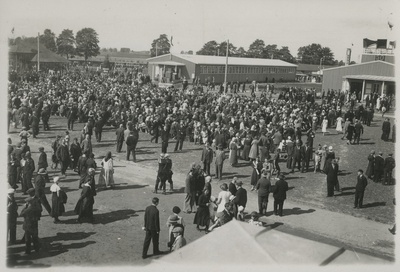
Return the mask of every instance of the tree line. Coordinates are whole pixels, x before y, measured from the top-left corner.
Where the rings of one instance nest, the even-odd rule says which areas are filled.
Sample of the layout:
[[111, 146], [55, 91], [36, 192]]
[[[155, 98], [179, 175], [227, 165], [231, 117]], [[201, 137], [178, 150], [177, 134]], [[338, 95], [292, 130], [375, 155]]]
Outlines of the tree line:
[[[43, 34], [39, 35], [39, 39], [40, 43], [44, 45], [48, 49], [60, 55], [64, 56], [68, 59], [75, 56], [80, 56], [84, 57], [85, 61], [90, 57], [96, 56], [100, 54], [100, 49], [98, 45], [99, 42], [98, 35], [94, 29], [90, 28], [83, 28], [77, 32], [75, 36], [72, 30], [68, 29], [64, 29], [56, 38], [56, 34], [49, 29], [44, 30]], [[35, 40], [37, 37], [17, 37], [17, 38], [9, 40], [10, 45], [17, 44], [21, 40]]]
[[[235, 57], [257, 58], [272, 59], [279, 59], [291, 63], [334, 65], [338, 65], [340, 66], [346, 64], [342, 61], [335, 60], [333, 53], [329, 47], [324, 47], [320, 44], [314, 43], [298, 48], [297, 57], [294, 57], [291, 53], [288, 46], [283, 46], [279, 48], [276, 44], [266, 44], [262, 39], [257, 39], [252, 43], [250, 44], [248, 49], [246, 50], [242, 47], [237, 47], [231, 43], [229, 43], [228, 50], [228, 56]], [[201, 49], [196, 52], [197, 55], [226, 56], [227, 50], [227, 41], [218, 42], [214, 40], [206, 42]], [[161, 34], [159, 38], [152, 41], [150, 52], [152, 57], [170, 53], [171, 44], [166, 34]], [[193, 51], [189, 50], [190, 51], [181, 51], [182, 54], [193, 54]]]

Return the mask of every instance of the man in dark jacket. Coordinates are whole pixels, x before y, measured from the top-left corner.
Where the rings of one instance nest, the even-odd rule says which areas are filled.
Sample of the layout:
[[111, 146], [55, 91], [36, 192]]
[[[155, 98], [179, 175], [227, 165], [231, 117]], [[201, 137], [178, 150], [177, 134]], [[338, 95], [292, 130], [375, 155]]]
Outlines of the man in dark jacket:
[[161, 132], [162, 148], [161, 153], [167, 153], [168, 144], [169, 138], [169, 133], [167, 125], [166, 125], [162, 128]]
[[[47, 200], [45, 193], [45, 190], [46, 184], [49, 180], [48, 174], [44, 168], [38, 170], [37, 175], [35, 178], [35, 195], [40, 201], [41, 205], [43, 205], [49, 214], [50, 216], [51, 214], [51, 209], [50, 205]], [[26, 192], [29, 194], [30, 189]]]
[[379, 152], [378, 156], [375, 156], [374, 173], [374, 182], [378, 183], [382, 181], [381, 180], [383, 176], [385, 161], [383, 157], [382, 158], [383, 153], [381, 152]]
[[186, 128], [182, 119], [179, 124], [175, 127], [175, 136], [177, 141], [176, 142], [175, 148], [174, 150], [175, 152], [178, 151], [178, 147], [179, 147], [179, 151], [183, 150], [182, 149], [183, 143], [186, 136]]
[[82, 184], [84, 184], [86, 179], [87, 173], [87, 158], [85, 153], [81, 153], [83, 154], [79, 157], [77, 165], [77, 173], [80, 175], [79, 188], [82, 188]]
[[384, 172], [383, 183], [386, 185], [390, 184], [389, 185], [393, 184], [392, 174], [393, 170], [395, 167], [395, 161], [393, 157], [392, 158], [393, 154], [390, 153], [384, 162], [384, 167], [383, 174]]
[[104, 123], [101, 117], [99, 117], [99, 119], [95, 122], [94, 126], [95, 132], [95, 137], [97, 142], [101, 142], [102, 132], [102, 128], [103, 130]]
[[126, 140], [127, 150], [127, 155], [126, 160], [130, 161], [129, 160], [131, 152], [133, 157], [133, 162], [136, 162], [136, 153], [135, 151], [139, 136], [138, 137], [138, 132], [135, 128], [134, 130], [130, 131], [130, 135], [128, 136]]
[[335, 159], [330, 163], [327, 163], [325, 172], [327, 176], [327, 197], [332, 197], [334, 194], [334, 188], [336, 184], [338, 181], [338, 165]]
[[355, 143], [359, 144], [360, 138], [364, 131], [363, 125], [361, 124], [360, 120], [356, 120], [356, 123], [354, 127], [354, 142], [352, 143], [357, 144]]
[[61, 169], [61, 175], [66, 175], [66, 171], [70, 163], [70, 159], [69, 148], [68, 148], [66, 140], [63, 140], [62, 145], [61, 145], [58, 147], [56, 155], [57, 155], [57, 159], [60, 161]]
[[146, 234], [143, 246], [142, 257], [143, 259], [147, 258], [147, 254], [149, 246], [151, 241], [153, 242], [153, 254], [158, 256], [161, 252], [159, 250], [159, 234], [160, 230], [159, 211], [156, 206], [159, 204], [159, 200], [156, 196], [152, 200], [152, 205], [148, 206], [145, 211], [144, 218], [144, 225], [143, 230], [145, 230]]
[[264, 215], [266, 216], [267, 211], [268, 197], [271, 190], [271, 183], [269, 179], [267, 177], [267, 171], [263, 170], [261, 174], [261, 178], [258, 181], [255, 187], [258, 192], [258, 200], [259, 214], [260, 216]]
[[362, 208], [364, 193], [365, 189], [367, 185], [368, 184], [367, 179], [363, 174], [363, 170], [359, 169], [358, 171], [357, 182], [356, 186], [355, 197], [354, 208]]
[[294, 169], [297, 163], [297, 167], [300, 172], [301, 170], [301, 161], [304, 160], [304, 150], [301, 146], [301, 142], [297, 140], [296, 141], [296, 146], [294, 147], [293, 156], [292, 168], [291, 172], [294, 173]]
[[39, 119], [37, 115], [36, 117], [36, 113], [32, 115], [31, 120], [32, 132], [33, 138], [37, 138], [36, 137], [39, 133]]
[[389, 140], [389, 136], [391, 128], [391, 126], [390, 122], [388, 118], [386, 118], [382, 125], [382, 134], [381, 139], [385, 141], [388, 141]]
[[70, 146], [71, 165], [71, 169], [75, 170], [77, 168], [79, 157], [81, 156], [82, 152], [80, 145], [77, 138], [74, 138], [73, 142]]
[[309, 163], [311, 159], [312, 155], [312, 147], [311, 147], [309, 142], [306, 142], [304, 146], [302, 146], [303, 151], [302, 151], [304, 155], [304, 158], [302, 162], [302, 172], [307, 172], [309, 168]]
[[68, 130], [74, 131], [73, 130], [74, 121], [77, 119], [78, 109], [76, 105], [73, 105], [71, 109], [69, 110], [67, 118], [68, 118]]
[[286, 198], [286, 193], [288, 190], [288, 184], [285, 179], [283, 174], [282, 176], [282, 173], [279, 177], [279, 180], [275, 183], [275, 187], [273, 195], [274, 199], [274, 214], [276, 215], [283, 216], [283, 208], [284, 202]]
[[247, 192], [243, 187], [242, 189], [243, 182], [241, 181], [237, 181], [236, 183], [237, 191], [234, 199], [233, 200], [233, 204], [237, 205], [236, 206], [235, 213], [235, 218], [236, 218], [238, 207], [241, 206], [245, 209], [247, 202]]
[[116, 152], [121, 152], [122, 147], [124, 140], [124, 131], [123, 124], [120, 124], [119, 128], [116, 131]]
[[16, 231], [17, 229], [18, 205], [15, 200], [14, 196], [15, 190], [11, 188], [11, 189], [8, 190], [7, 207], [7, 236], [9, 233], [9, 244], [12, 244], [11, 245], [16, 243]]
[[36, 191], [32, 188], [27, 191], [31, 197], [27, 198], [25, 206], [21, 212], [20, 216], [24, 217], [24, 221], [23, 228], [25, 232], [24, 238], [26, 246], [25, 250], [25, 254], [31, 254], [31, 244], [33, 241], [33, 246], [36, 252], [38, 252], [40, 248], [38, 233], [38, 222], [41, 216], [42, 208], [40, 204], [40, 201], [34, 193]]
[[38, 169], [45, 168], [43, 169], [47, 169], [48, 165], [47, 159], [47, 155], [44, 151], [44, 147], [39, 147], [39, 151], [40, 153], [38, 161]]
[[209, 175], [210, 175], [210, 166], [213, 159], [213, 151], [208, 142], [206, 142], [204, 147], [203, 150], [201, 160], [203, 163], [203, 171]]

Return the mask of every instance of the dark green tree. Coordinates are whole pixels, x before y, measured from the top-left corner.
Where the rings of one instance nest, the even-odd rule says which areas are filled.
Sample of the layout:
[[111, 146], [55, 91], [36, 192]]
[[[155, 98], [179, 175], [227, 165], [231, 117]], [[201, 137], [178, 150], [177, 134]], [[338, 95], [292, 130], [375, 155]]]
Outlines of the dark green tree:
[[69, 60], [69, 57], [74, 55], [75, 53], [75, 38], [73, 34], [73, 31], [68, 29], [64, 29], [58, 37], [57, 40], [57, 50], [58, 54], [63, 55], [65, 55]]
[[251, 44], [250, 44], [249, 48], [247, 52], [247, 57], [254, 58], [263, 58], [264, 56], [265, 44], [263, 40], [257, 39]]
[[236, 56], [239, 57], [246, 57], [247, 53], [246, 51], [243, 47], [239, 47], [236, 51]]
[[[171, 46], [168, 38], [166, 34], [161, 34], [159, 38], [156, 39], [152, 42], [150, 51], [151, 57], [163, 55], [171, 53], [170, 52], [170, 50]], [[156, 48], [157, 45], [157, 50]]]
[[[222, 56], [226, 56], [226, 53], [227, 43], [228, 42], [224, 41], [223, 42], [219, 44], [218, 49], [219, 47], [219, 55]], [[236, 56], [237, 52], [237, 48], [231, 43], [229, 43], [228, 54], [228, 56]]]
[[56, 37], [54, 33], [49, 29], [45, 29], [44, 32], [44, 34], [40, 35], [39, 40], [40, 38], [40, 43], [41, 43], [48, 49], [54, 52], [57, 52], [56, 39]]
[[275, 44], [271, 44], [273, 45], [267, 44], [269, 45], [266, 45], [264, 50], [263, 53], [263, 58], [272, 59], [278, 59], [279, 54], [279, 50], [277, 49], [277, 45]]
[[[213, 40], [214, 41], [210, 41], [203, 45], [202, 49], [201, 49], [195, 53], [198, 55], [218, 55], [218, 50], [219, 46], [217, 42]], [[221, 52], [220, 53], [221, 55]]]
[[301, 63], [310, 64], [318, 64], [318, 66], [321, 62], [326, 65], [334, 65], [335, 62], [333, 53], [332, 52], [329, 47], [323, 47], [319, 44], [314, 43], [309, 45], [301, 47], [298, 50], [298, 58]]
[[277, 57], [278, 59], [291, 63], [296, 63], [297, 61], [291, 54], [289, 48], [287, 46], [283, 46], [281, 47], [283, 48], [279, 49]]
[[99, 41], [98, 36], [95, 30], [91, 28], [83, 28], [83, 29], [77, 32], [76, 39], [76, 52], [79, 56], [83, 56], [86, 62], [89, 57], [91, 57], [96, 56], [100, 54], [100, 49], [98, 45]]

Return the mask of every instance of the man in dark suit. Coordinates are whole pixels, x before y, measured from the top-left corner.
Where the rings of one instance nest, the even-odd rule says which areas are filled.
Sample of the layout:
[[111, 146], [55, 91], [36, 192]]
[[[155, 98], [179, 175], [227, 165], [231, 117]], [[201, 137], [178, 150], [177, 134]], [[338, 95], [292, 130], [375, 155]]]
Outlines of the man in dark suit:
[[297, 163], [297, 167], [300, 172], [301, 168], [300, 166], [304, 156], [304, 151], [301, 146], [301, 142], [298, 140], [296, 140], [296, 147], [294, 147], [293, 156], [292, 168], [291, 172], [294, 173], [294, 169]]
[[126, 140], [127, 150], [127, 155], [126, 160], [130, 161], [129, 160], [131, 152], [133, 157], [133, 162], [136, 162], [136, 151], [135, 151], [138, 141], [139, 137], [138, 132], [136, 128], [134, 128], [131, 132], [130, 130], [130, 135], [128, 136]]
[[159, 215], [159, 211], [156, 206], [159, 204], [159, 200], [156, 196], [152, 200], [152, 205], [148, 206], [145, 211], [144, 220], [144, 225], [143, 230], [145, 230], [146, 234], [143, 246], [142, 258], [144, 259], [147, 258], [147, 252], [150, 245], [151, 239], [153, 243], [153, 254], [158, 256], [161, 252], [159, 250], [159, 236], [160, 228]]
[[231, 192], [232, 195], [235, 196], [237, 191], [236, 185], [237, 177], [234, 177], [230, 183], [229, 184], [228, 188], [229, 192]]
[[210, 175], [210, 166], [213, 159], [213, 151], [208, 142], [206, 142], [204, 147], [203, 150], [201, 160], [203, 163], [203, 171], [209, 175]]
[[68, 120], [68, 130], [71, 130], [72, 132], [73, 128], [74, 122], [77, 118], [78, 110], [77, 105], [76, 107], [75, 103], [69, 111], [67, 116]]
[[286, 193], [288, 190], [288, 184], [285, 180], [284, 175], [280, 174], [279, 179], [275, 184], [275, 189], [273, 194], [274, 200], [274, 214], [276, 215], [283, 216], [283, 207], [284, 201], [286, 198]]
[[338, 181], [338, 165], [335, 159], [330, 162], [332, 163], [327, 164], [326, 168], [327, 182], [327, 197], [332, 197], [334, 194], [334, 188], [336, 184]]
[[382, 183], [386, 185], [390, 185], [393, 183], [392, 174], [393, 170], [395, 167], [395, 161], [393, 157], [392, 158], [393, 154], [390, 153], [386, 159], [384, 161], [384, 174], [383, 181]]
[[267, 136], [266, 137], [265, 132], [263, 132], [259, 140], [259, 144], [258, 144], [260, 148], [260, 161], [263, 162], [264, 162], [265, 158], [268, 158], [269, 154], [269, 140]]
[[309, 163], [311, 159], [312, 155], [312, 147], [311, 147], [309, 142], [306, 142], [304, 146], [302, 147], [304, 155], [304, 158], [302, 162], [302, 172], [307, 172], [309, 168]]
[[391, 128], [391, 126], [390, 122], [388, 118], [386, 118], [382, 125], [382, 134], [381, 139], [385, 141], [388, 141], [389, 140], [389, 136]]
[[378, 156], [375, 156], [374, 174], [374, 182], [378, 183], [379, 181], [380, 183], [383, 176], [384, 165], [385, 163], [383, 156], [382, 158], [383, 153], [381, 152], [380, 151]]
[[364, 131], [363, 126], [359, 120], [356, 120], [356, 123], [354, 127], [354, 134], [355, 132], [354, 138], [354, 142], [352, 143], [356, 144], [356, 141], [358, 145], [359, 144], [360, 138]]
[[365, 189], [367, 185], [368, 184], [367, 179], [363, 174], [363, 170], [359, 169], [358, 171], [357, 182], [356, 186], [355, 197], [354, 208], [362, 208], [364, 193]]
[[234, 199], [233, 200], [233, 205], [234, 203], [236, 207], [235, 212], [235, 218], [236, 218], [238, 207], [241, 206], [244, 208], [246, 207], [247, 201], [247, 192], [243, 187], [242, 189], [243, 182], [241, 181], [237, 181], [236, 184], [237, 191]]
[[261, 174], [261, 178], [258, 181], [255, 187], [258, 192], [258, 200], [259, 214], [260, 216], [265, 215], [265, 217], [267, 212], [268, 198], [269, 194], [271, 190], [271, 183], [269, 179], [267, 177], [267, 171], [263, 170]]
[[122, 147], [124, 140], [124, 131], [123, 124], [120, 124], [119, 128], [116, 131], [116, 140], [117, 144], [116, 149], [117, 152], [121, 152]]
[[178, 147], [179, 147], [179, 151], [183, 150], [182, 149], [183, 143], [186, 136], [186, 127], [184, 124], [183, 120], [181, 120], [180, 123], [175, 128], [176, 143], [174, 151], [178, 151]]
[[168, 144], [169, 138], [169, 131], [167, 125], [166, 125], [162, 128], [161, 132], [162, 148], [161, 153], [167, 153]]

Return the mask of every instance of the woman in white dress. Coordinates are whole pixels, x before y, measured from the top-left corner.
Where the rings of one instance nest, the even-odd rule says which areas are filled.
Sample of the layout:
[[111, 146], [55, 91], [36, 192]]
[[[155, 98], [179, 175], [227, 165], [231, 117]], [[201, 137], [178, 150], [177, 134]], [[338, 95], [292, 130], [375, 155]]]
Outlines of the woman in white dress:
[[113, 161], [112, 157], [111, 152], [108, 152], [106, 156], [102, 161], [101, 163], [102, 165], [102, 169], [99, 178], [98, 185], [100, 186], [104, 186], [108, 188], [113, 188], [114, 186], [114, 181], [113, 176], [114, 172], [113, 165]]
[[340, 115], [336, 120], [337, 124], [336, 125], [336, 130], [338, 133], [338, 134], [343, 132], [342, 124], [343, 120], [343, 119]]
[[225, 203], [229, 202], [229, 197], [232, 195], [230, 191], [228, 191], [228, 187], [226, 183], [222, 183], [220, 187], [222, 191], [218, 194], [218, 199], [217, 197], [216, 203], [218, 206], [217, 210], [217, 214], [224, 211], [225, 207]]
[[327, 131], [328, 121], [327, 117], [325, 115], [324, 118], [322, 122], [322, 129], [323, 137]]

